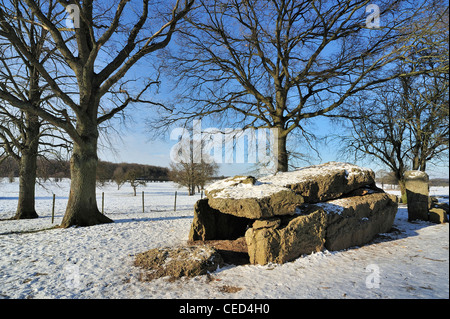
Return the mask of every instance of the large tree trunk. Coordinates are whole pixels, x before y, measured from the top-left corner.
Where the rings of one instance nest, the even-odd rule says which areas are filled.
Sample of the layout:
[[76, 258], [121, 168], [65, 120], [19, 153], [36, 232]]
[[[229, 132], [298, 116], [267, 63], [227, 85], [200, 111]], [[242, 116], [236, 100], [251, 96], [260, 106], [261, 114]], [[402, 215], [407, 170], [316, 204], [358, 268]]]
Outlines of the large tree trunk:
[[288, 170], [288, 155], [286, 145], [287, 138], [287, 134], [282, 129], [278, 129], [278, 134], [276, 138], [277, 156], [277, 172], [287, 172]]
[[93, 125], [85, 125], [86, 129], [81, 129], [78, 127], [77, 131], [81, 131], [80, 135], [83, 141], [81, 144], [75, 142], [74, 144], [72, 156], [70, 161], [71, 183], [69, 198], [65, 214], [61, 226], [65, 228], [72, 226], [90, 226], [98, 224], [114, 222], [110, 219], [99, 212], [97, 205], [96, 198], [96, 173], [98, 160], [97, 153], [97, 144], [98, 134], [97, 127]]
[[19, 197], [17, 209], [15, 214], [14, 219], [27, 219], [38, 218], [38, 215], [35, 210], [35, 186], [36, 174], [37, 152], [29, 151], [23, 152], [20, 161], [19, 190]]
[[35, 188], [36, 178], [37, 160], [39, 141], [39, 136], [40, 126], [38, 117], [28, 113], [26, 116], [26, 139], [24, 147], [21, 150], [21, 156], [19, 164], [19, 198], [16, 213], [13, 219], [27, 219], [38, 218], [38, 215], [35, 210]]

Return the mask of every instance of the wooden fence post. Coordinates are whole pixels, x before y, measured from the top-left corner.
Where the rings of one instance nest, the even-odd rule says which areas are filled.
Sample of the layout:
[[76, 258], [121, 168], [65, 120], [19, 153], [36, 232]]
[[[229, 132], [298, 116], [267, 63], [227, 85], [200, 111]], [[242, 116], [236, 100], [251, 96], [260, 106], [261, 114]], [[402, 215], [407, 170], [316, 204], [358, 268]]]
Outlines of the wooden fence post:
[[174, 207], [174, 213], [176, 210], [176, 205], [177, 195], [177, 191], [175, 191]]
[[53, 198], [52, 209], [52, 217], [51, 221], [53, 225], [54, 222], [54, 218], [55, 208], [55, 194], [53, 194]]
[[144, 191], [142, 191], [142, 212], [144, 213], [145, 212], [144, 205]]
[[102, 192], [102, 214], [104, 214], [104, 192]]

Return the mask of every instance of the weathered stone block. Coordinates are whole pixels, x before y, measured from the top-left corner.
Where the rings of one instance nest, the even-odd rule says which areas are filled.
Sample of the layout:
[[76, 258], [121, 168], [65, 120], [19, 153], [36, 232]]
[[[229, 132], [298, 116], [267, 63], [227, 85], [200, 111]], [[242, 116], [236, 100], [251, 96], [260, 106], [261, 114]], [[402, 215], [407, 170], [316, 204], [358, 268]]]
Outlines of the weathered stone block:
[[332, 162], [301, 168], [291, 172], [285, 172], [260, 178], [258, 182], [286, 187], [301, 195], [306, 203], [313, 203], [338, 198], [343, 195], [368, 185], [375, 185], [375, 173], [370, 169], [364, 168], [348, 163]]
[[322, 250], [325, 240], [326, 216], [322, 208], [310, 213], [310, 214], [302, 216], [284, 217], [278, 219], [273, 219], [266, 223], [260, 221], [256, 221], [253, 228], [248, 229], [245, 235], [247, 243], [250, 260], [251, 264], [283, 263], [294, 260], [303, 254], [308, 254]]
[[322, 208], [327, 214], [327, 226], [325, 247], [329, 250], [342, 250], [354, 246], [358, 246], [366, 243], [373, 239], [376, 234], [387, 232], [391, 229], [398, 207], [395, 196], [384, 193], [375, 193], [362, 196], [356, 196], [338, 199], [316, 204], [307, 205], [307, 209], [311, 209]]
[[443, 209], [434, 207], [436, 208], [431, 208], [429, 211], [429, 221], [433, 222], [438, 224], [448, 222], [447, 212]]
[[405, 174], [405, 184], [407, 197], [408, 215], [408, 221], [417, 220], [421, 220], [428, 221], [429, 197], [429, 179], [428, 175], [424, 172], [420, 171], [406, 171]]
[[294, 214], [296, 207], [303, 203], [303, 197], [288, 189], [284, 189], [265, 197], [241, 198], [231, 198], [209, 197], [209, 205], [222, 213], [250, 219], [254, 219], [269, 218], [273, 216], [286, 215], [290, 215]]
[[442, 202], [437, 202], [439, 203], [434, 203], [433, 206], [434, 208], [438, 208], [443, 209], [448, 215], [449, 211], [449, 204]]
[[237, 176], [216, 182], [206, 188], [206, 193], [211, 207], [223, 213], [253, 219], [260, 219], [269, 218], [273, 216], [290, 215], [294, 214], [296, 207], [305, 202], [312, 203], [337, 198], [367, 185], [375, 185], [374, 174], [372, 170], [363, 168], [347, 163], [330, 162], [324, 164], [302, 168], [295, 171], [266, 176], [257, 180], [251, 176]]

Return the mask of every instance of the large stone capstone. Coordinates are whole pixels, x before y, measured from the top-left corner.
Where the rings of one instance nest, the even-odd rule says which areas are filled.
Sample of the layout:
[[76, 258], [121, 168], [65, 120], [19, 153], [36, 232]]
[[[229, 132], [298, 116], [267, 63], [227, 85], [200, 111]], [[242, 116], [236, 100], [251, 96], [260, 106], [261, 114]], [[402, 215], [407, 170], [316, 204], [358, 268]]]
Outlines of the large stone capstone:
[[365, 186], [375, 184], [375, 174], [371, 169], [363, 168], [349, 163], [329, 162], [324, 164], [306, 167], [290, 172], [282, 172], [259, 179], [262, 184], [267, 183], [281, 187], [287, 188], [302, 196], [306, 203], [310, 203], [319, 202], [341, 197], [343, 195]]
[[255, 264], [282, 263], [293, 260], [304, 254], [308, 254], [322, 249], [339, 250], [366, 243], [372, 239], [377, 233], [390, 231], [397, 209], [396, 198], [375, 187], [375, 176], [372, 170], [345, 163], [331, 162], [324, 164], [302, 168], [295, 171], [266, 176], [258, 179], [250, 176], [238, 176], [215, 182], [206, 189], [206, 197], [195, 204], [194, 218], [189, 236], [189, 241], [224, 239], [236, 239], [245, 235], [250, 262]]
[[330, 162], [324, 164], [302, 168], [292, 172], [283, 172], [256, 179], [250, 176], [239, 176], [218, 181], [208, 186], [205, 193], [209, 200], [209, 206], [223, 213], [253, 219], [268, 218], [279, 215], [287, 215], [294, 214], [296, 207], [305, 202], [312, 203], [340, 197], [344, 194], [349, 193], [366, 185], [374, 185], [375, 177], [372, 170], [346, 163]]

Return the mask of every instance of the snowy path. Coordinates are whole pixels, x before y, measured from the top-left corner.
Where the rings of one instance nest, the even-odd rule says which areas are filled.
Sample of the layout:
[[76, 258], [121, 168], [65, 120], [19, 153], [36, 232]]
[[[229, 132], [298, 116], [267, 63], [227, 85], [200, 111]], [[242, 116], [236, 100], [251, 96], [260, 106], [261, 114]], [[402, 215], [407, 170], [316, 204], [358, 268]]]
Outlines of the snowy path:
[[[449, 224], [436, 225], [426, 222], [408, 223], [406, 207], [400, 207], [394, 225], [397, 231], [381, 235], [370, 244], [357, 248], [334, 252], [325, 251], [300, 258], [293, 262], [282, 265], [252, 266], [227, 266], [217, 271], [209, 278], [203, 276], [171, 282], [161, 279], [145, 283], [139, 281], [139, 269], [132, 266], [133, 255], [151, 248], [181, 244], [186, 241], [193, 215], [192, 205], [200, 196], [190, 197], [182, 190], [178, 190], [177, 211], [173, 212], [173, 194], [176, 189], [172, 183], [150, 183], [142, 189], [146, 195], [146, 212], [142, 213], [140, 196], [134, 197], [130, 187], [123, 186], [119, 192], [113, 184], [99, 189], [99, 203], [101, 203], [101, 192], [105, 191], [105, 211], [116, 223], [83, 228], [56, 229], [34, 232], [23, 232], [51, 227], [51, 192], [57, 193], [55, 225], [61, 221], [67, 199], [68, 184], [65, 180], [58, 186], [51, 184], [46, 190], [39, 187], [37, 193], [37, 208], [40, 219], [25, 221], [0, 221], [0, 298], [348, 298], [449, 298]], [[0, 184], [0, 219], [13, 216], [18, 188], [16, 183], [8, 184], [5, 179]], [[448, 203], [448, 188], [434, 189], [434, 194], [444, 194]], [[236, 287], [237, 292], [225, 292], [224, 286]]]

